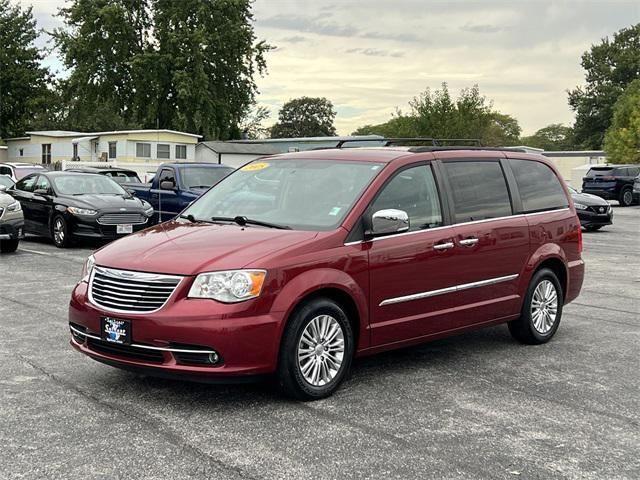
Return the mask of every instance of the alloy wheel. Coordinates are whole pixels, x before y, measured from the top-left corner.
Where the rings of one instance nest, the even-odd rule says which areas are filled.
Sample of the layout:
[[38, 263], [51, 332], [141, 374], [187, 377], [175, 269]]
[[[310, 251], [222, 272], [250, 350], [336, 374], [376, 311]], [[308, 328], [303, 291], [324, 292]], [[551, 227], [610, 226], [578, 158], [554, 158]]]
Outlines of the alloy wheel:
[[544, 280], [539, 283], [534, 292], [531, 303], [531, 318], [535, 329], [541, 334], [546, 334], [552, 329], [557, 317], [558, 303], [558, 294], [554, 285], [550, 280]]
[[630, 190], [626, 190], [623, 195], [623, 202], [625, 205], [629, 205], [632, 203], [633, 199], [633, 195], [631, 191]]
[[311, 320], [304, 329], [298, 344], [298, 366], [305, 380], [311, 385], [317, 387], [327, 385], [336, 377], [343, 363], [345, 348], [344, 332], [339, 322], [333, 317], [329, 315], [319, 315]]
[[63, 221], [59, 218], [55, 220], [54, 227], [54, 240], [56, 244], [60, 245], [64, 243], [65, 237], [65, 229]]

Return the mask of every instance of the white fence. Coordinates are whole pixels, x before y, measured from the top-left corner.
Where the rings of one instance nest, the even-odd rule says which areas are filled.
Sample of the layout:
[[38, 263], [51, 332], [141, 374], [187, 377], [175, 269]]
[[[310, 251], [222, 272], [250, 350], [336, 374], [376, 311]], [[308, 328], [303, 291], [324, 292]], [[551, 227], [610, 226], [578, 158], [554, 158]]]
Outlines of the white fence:
[[142, 182], [147, 183], [155, 175], [157, 168], [162, 162], [137, 163], [127, 162], [118, 162], [117, 160], [106, 162], [98, 162], [76, 161], [62, 160], [62, 170], [77, 168], [91, 167], [96, 168], [121, 168], [135, 171], [138, 175]]

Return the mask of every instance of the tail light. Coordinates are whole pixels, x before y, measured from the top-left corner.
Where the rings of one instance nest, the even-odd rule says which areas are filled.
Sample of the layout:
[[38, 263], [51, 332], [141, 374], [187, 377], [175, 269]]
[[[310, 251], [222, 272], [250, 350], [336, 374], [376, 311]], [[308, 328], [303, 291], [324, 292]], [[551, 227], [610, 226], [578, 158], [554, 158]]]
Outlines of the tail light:
[[583, 252], [583, 240], [582, 229], [579, 217], [577, 215], [576, 217], [577, 226], [578, 244], [578, 250], [580, 254]]

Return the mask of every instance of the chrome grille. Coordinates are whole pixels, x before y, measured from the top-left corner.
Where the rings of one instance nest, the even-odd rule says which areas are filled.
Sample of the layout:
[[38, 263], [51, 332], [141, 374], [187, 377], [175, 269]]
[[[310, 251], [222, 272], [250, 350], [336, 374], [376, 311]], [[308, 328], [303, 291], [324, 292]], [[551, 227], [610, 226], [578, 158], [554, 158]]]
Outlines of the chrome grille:
[[147, 219], [143, 214], [139, 213], [106, 213], [98, 217], [97, 222], [103, 225], [111, 225], [134, 224], [142, 224], [146, 223]]
[[181, 281], [183, 277], [112, 269], [96, 266], [93, 270], [90, 281], [89, 290], [89, 298], [92, 303], [107, 310], [115, 312], [148, 313], [158, 310], [166, 303]]

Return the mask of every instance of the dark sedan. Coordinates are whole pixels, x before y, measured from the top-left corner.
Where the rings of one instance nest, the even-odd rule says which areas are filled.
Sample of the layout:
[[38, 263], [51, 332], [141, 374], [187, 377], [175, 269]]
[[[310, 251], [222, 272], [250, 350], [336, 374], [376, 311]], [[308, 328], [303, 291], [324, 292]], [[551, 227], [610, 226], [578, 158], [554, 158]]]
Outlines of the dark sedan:
[[613, 224], [613, 210], [607, 201], [597, 196], [585, 193], [580, 193], [572, 187], [568, 186], [582, 226], [587, 230], [593, 231], [598, 230], [604, 226]]
[[70, 245], [74, 238], [87, 238], [114, 239], [130, 233], [144, 229], [153, 213], [153, 208], [145, 201], [134, 197], [113, 180], [103, 175], [59, 172], [48, 172], [27, 176], [6, 192], [21, 202], [24, 213], [26, 232], [52, 238], [57, 247], [62, 248]]

